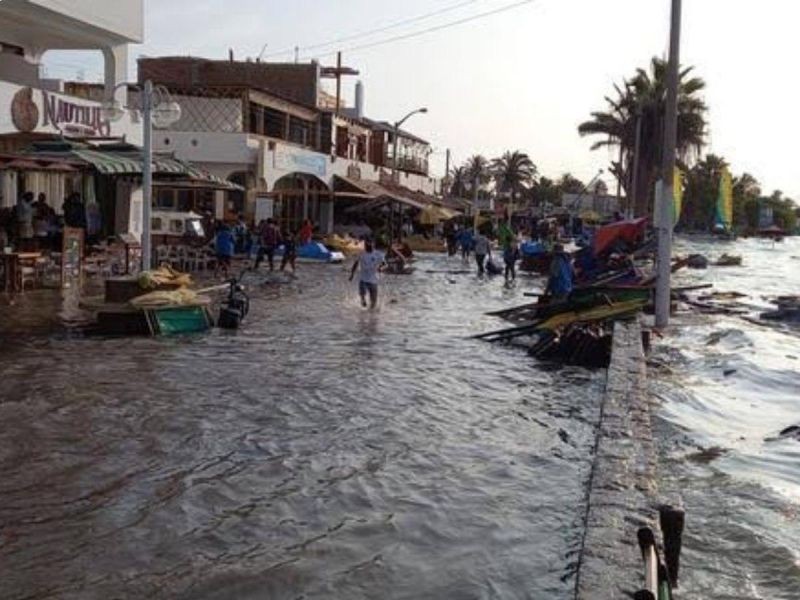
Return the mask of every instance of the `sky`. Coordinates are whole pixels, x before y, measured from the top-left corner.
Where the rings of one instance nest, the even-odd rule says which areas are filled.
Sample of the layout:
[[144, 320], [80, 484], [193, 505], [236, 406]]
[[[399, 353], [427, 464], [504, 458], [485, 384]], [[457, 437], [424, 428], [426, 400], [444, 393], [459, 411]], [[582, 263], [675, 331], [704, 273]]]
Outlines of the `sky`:
[[[669, 0], [528, 0], [515, 8], [415, 37], [364, 48], [368, 44], [446, 24], [516, 4], [522, 0], [204, 0], [145, 0], [145, 43], [131, 47], [131, 62], [138, 56], [181, 55], [226, 58], [230, 47], [238, 58], [255, 57], [263, 51], [267, 60], [293, 60], [293, 47], [303, 48], [345, 38], [354, 38], [300, 52], [301, 59], [317, 58], [324, 64], [334, 64], [336, 50], [344, 51], [344, 63], [359, 70], [366, 92], [366, 116], [390, 122], [423, 105], [429, 112], [409, 119], [405, 128], [431, 141], [434, 151], [432, 161], [435, 174], [443, 174], [446, 149], [451, 149], [455, 165], [477, 152], [493, 158], [508, 150], [525, 150], [543, 175], [555, 178], [568, 171], [588, 181], [612, 159], [607, 150], [590, 151], [592, 139], [579, 137], [576, 127], [605, 105], [604, 96], [612, 94], [613, 85], [648, 63], [651, 57], [668, 53]], [[800, 174], [793, 148], [800, 135], [800, 120], [792, 117], [800, 100], [800, 82], [792, 63], [798, 55], [797, 24], [800, 19], [800, 4], [792, 0], [684, 0], [681, 60], [707, 82], [710, 127], [707, 151], [725, 156], [735, 174], [748, 171], [760, 181], [765, 191], [777, 189], [800, 200]], [[51, 52], [44, 56], [48, 76], [100, 79], [101, 59], [81, 53]], [[355, 77], [344, 83], [345, 99], [352, 102]], [[396, 27], [389, 26], [436, 11], [440, 13]], [[605, 173], [602, 177], [614, 191], [614, 179]], [[389, 27], [384, 31], [370, 35], [359, 34]]]

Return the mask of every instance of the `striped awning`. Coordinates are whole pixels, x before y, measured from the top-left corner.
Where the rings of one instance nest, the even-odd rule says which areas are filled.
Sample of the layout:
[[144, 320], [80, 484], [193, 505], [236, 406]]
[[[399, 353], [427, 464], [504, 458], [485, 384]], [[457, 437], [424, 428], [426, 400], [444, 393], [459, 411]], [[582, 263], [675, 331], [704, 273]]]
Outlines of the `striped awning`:
[[[143, 163], [141, 155], [137, 153], [89, 150], [90, 149], [77, 149], [72, 151], [74, 155], [88, 163], [101, 174], [108, 175], [141, 175], [143, 171]], [[187, 178], [191, 181], [220, 189], [242, 191], [243, 187], [214, 175], [198, 167], [175, 158], [155, 155], [153, 159], [153, 175], [174, 176], [178, 178]]]
[[104, 151], [98, 151], [87, 149], [74, 149], [71, 154], [92, 165], [100, 174], [111, 175], [142, 174], [142, 165], [141, 160], [135, 157], [124, 154]]

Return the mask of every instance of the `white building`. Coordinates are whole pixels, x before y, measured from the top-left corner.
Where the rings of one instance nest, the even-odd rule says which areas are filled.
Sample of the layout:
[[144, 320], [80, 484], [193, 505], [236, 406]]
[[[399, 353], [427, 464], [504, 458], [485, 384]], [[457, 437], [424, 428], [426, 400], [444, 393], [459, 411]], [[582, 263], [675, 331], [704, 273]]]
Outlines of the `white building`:
[[376, 194], [376, 184], [391, 187], [400, 196], [400, 186], [413, 192], [434, 195], [438, 190], [438, 182], [428, 174], [429, 143], [406, 132], [399, 136], [397, 177], [392, 184], [393, 132], [391, 125], [370, 120], [352, 111], [337, 111], [312, 100], [319, 95], [319, 67], [316, 63], [294, 64], [255, 63], [178, 57], [140, 59], [139, 80], [149, 79], [168, 87], [182, 107], [182, 119], [167, 130], [155, 131], [153, 140], [155, 152], [174, 152], [176, 157], [199, 165], [218, 177], [243, 185], [247, 190], [243, 197], [228, 196], [229, 206], [218, 210], [218, 218], [229, 212], [242, 212], [251, 217], [275, 216], [290, 227], [309, 217], [325, 232], [332, 230], [335, 212], [347, 201], [364, 200]]
[[[104, 56], [104, 98], [114, 92], [120, 100], [126, 95], [124, 88], [114, 91], [117, 85], [130, 79], [128, 71], [128, 45], [143, 40], [143, 0], [0, 0], [0, 153], [8, 155], [26, 151], [35, 142], [57, 139], [113, 138], [140, 145], [142, 140], [142, 125], [137, 112], [129, 112], [118, 122], [109, 122], [103, 118], [101, 99], [91, 100], [64, 93], [64, 82], [43, 78], [42, 57], [49, 50], [97, 50]], [[0, 170], [0, 209], [13, 206], [21, 192], [45, 193], [50, 204], [59, 212], [65, 195], [71, 192], [85, 193], [87, 180], [79, 174], [69, 175], [32, 169], [8, 169]], [[141, 192], [133, 181], [117, 181], [114, 204], [120, 204], [122, 211], [141, 210]]]

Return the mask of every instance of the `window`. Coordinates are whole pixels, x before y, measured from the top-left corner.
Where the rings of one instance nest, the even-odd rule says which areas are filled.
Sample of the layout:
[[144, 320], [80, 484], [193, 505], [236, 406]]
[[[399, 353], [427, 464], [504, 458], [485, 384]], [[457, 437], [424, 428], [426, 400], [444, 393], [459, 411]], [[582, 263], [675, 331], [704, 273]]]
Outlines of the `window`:
[[268, 108], [264, 108], [264, 135], [280, 139], [285, 139], [285, 135], [286, 117], [285, 113]]
[[162, 219], [158, 217], [155, 217], [151, 219], [151, 227], [152, 231], [158, 232], [162, 231]]
[[165, 188], [159, 188], [157, 192], [155, 206], [160, 209], [165, 210], [174, 210], [175, 206], [175, 192], [173, 189]]
[[170, 222], [170, 227], [169, 229], [170, 233], [174, 233], [181, 234], [184, 232], [184, 225], [183, 220], [177, 219], [171, 219]]
[[289, 119], [289, 141], [306, 146], [310, 145], [310, 124], [306, 121], [290, 116]]
[[179, 211], [183, 212], [187, 212], [192, 210], [194, 205], [193, 198], [193, 191], [186, 189], [181, 189], [177, 191], [177, 206]]
[[262, 134], [264, 129], [264, 110], [258, 105], [251, 103], [249, 113], [249, 132], [257, 134]]

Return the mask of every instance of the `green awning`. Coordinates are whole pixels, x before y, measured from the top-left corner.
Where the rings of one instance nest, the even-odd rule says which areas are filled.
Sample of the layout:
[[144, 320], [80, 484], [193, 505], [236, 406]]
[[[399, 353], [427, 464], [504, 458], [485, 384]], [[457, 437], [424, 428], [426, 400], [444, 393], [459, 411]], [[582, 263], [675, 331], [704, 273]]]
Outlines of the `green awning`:
[[109, 152], [84, 149], [73, 149], [72, 154], [92, 165], [100, 174], [111, 175], [142, 174], [142, 166], [141, 161], [133, 157], [126, 156], [122, 154]]

